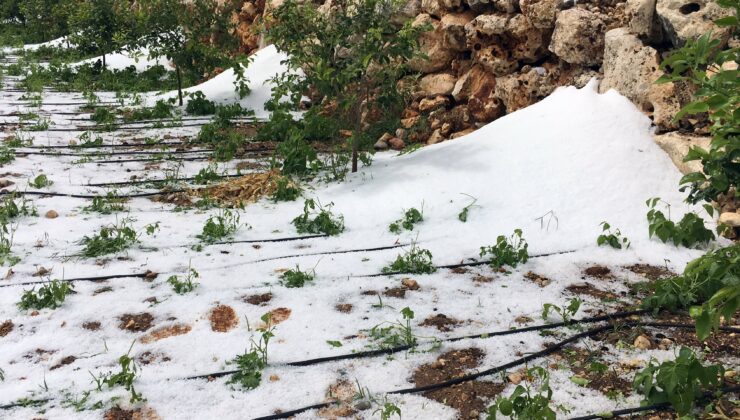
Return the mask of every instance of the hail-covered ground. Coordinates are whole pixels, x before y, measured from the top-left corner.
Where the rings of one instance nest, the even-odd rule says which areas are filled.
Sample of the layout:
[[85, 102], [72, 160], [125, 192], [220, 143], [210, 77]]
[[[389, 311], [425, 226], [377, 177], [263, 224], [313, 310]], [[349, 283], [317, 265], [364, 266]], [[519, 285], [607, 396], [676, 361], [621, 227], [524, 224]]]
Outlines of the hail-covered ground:
[[[500, 119], [467, 136], [399, 156], [397, 152], [377, 153], [371, 163], [341, 183], [307, 182], [298, 201], [277, 204], [265, 199], [237, 210], [241, 225], [227, 244], [206, 245], [198, 238], [207, 219], [220, 210], [181, 209], [174, 204], [141, 197], [128, 199], [125, 211], [104, 215], [84, 210], [94, 196], [157, 192], [160, 185], [125, 182], [190, 177], [209, 164], [209, 151], [184, 144], [209, 117], [183, 117], [181, 126], [146, 123], [123, 124], [111, 132], [92, 132], [104, 138], [102, 148], [73, 148], [83, 133], [95, 129], [81, 94], [44, 91], [37, 109], [14, 87], [18, 78], [5, 76], [0, 104], [1, 136], [33, 139], [32, 146], [15, 148], [16, 158], [1, 168], [4, 191], [21, 191], [39, 213], [13, 221], [12, 253], [21, 259], [0, 280], [0, 365], [4, 378], [0, 384], [1, 418], [91, 418], [138, 413], [165, 419], [255, 418], [339, 399], [346, 405], [299, 413], [297, 419], [346, 415], [377, 419], [386, 401], [398, 405], [404, 419], [478, 418], [498, 395], [509, 395], [522, 378], [521, 366], [465, 384], [428, 393], [392, 394], [394, 390], [431, 384], [506, 364], [594, 325], [450, 341], [446, 339], [559, 321], [557, 314], [542, 320], [543, 304], [566, 306], [575, 297], [583, 301], [576, 318], [620, 311], [635, 303], [630, 286], [670, 272], [678, 273], [703, 251], [678, 248], [648, 238], [645, 200], [659, 196], [675, 220], [690, 210], [677, 188], [680, 173], [651, 139], [651, 122], [618, 93], [597, 94], [594, 82], [582, 89], [562, 88], [541, 102]], [[628, 389], [635, 372], [647, 359], [671, 359], [690, 334], [646, 328], [639, 331], [651, 344], [634, 347], [636, 336], [625, 330], [619, 341], [600, 336], [584, 338], [548, 356], [529, 361], [525, 367], [542, 366], [549, 370], [553, 406], [562, 418], [637, 406], [641, 398]], [[228, 383], [229, 376], [187, 379], [235, 369], [229, 362], [260, 338], [260, 316], [270, 312], [275, 325], [260, 385], [249, 391]], [[419, 342], [415, 350], [297, 366], [288, 363], [349, 354], [379, 348], [369, 330], [402, 321], [402, 308], [412, 309], [411, 330]], [[511, 236], [519, 228], [529, 245], [530, 260], [507, 273], [482, 265], [463, 265], [479, 260], [480, 247], [494, 244], [499, 235]], [[305, 198], [314, 198], [345, 219], [346, 230], [338, 236], [302, 238], [290, 222], [302, 212]], [[83, 258], [81, 240], [123, 220], [139, 234], [140, 243], [125, 252], [97, 258]], [[75, 290], [58, 309], [22, 310], [16, 305], [25, 291], [50, 281], [109, 276], [108, 280], [71, 282]], [[258, 53], [248, 72], [253, 93], [241, 102], [261, 116], [270, 90], [265, 81], [281, 69], [281, 56], [271, 47]], [[434, 274], [380, 275], [384, 267], [413, 247], [429, 249], [437, 266], [463, 264], [456, 268], [440, 268]], [[146, 401], [131, 403], [124, 387], [96, 389], [92, 376], [120, 372], [119, 357], [129, 352], [138, 365], [134, 386]], [[237, 100], [228, 72], [190, 91], [200, 91], [222, 104]], [[269, 162], [256, 154], [218, 165], [228, 174], [267, 170]], [[632, 242], [628, 250], [619, 250], [595, 245], [604, 220]], [[280, 273], [296, 267], [315, 270], [315, 279], [299, 289], [280, 284]], [[387, 227], [411, 208], [422, 210], [424, 220], [409, 231], [393, 234]], [[166, 280], [174, 274], [183, 278], [191, 267], [199, 273], [196, 290], [179, 296]], [[17, 126], [20, 112], [34, 111], [51, 123], [48, 129], [33, 132]], [[42, 173], [54, 184], [39, 190], [28, 183]], [[608, 365], [609, 372], [583, 370], [592, 360]], [[114, 93], [98, 93], [102, 102], [116, 102]], [[146, 235], [146, 225], [159, 225], [154, 235]], [[107, 61], [113, 64], [131, 58], [124, 54]], [[175, 95], [146, 96], [148, 103]], [[356, 398], [359, 388], [370, 404]], [[467, 206], [467, 222], [458, 217]]]

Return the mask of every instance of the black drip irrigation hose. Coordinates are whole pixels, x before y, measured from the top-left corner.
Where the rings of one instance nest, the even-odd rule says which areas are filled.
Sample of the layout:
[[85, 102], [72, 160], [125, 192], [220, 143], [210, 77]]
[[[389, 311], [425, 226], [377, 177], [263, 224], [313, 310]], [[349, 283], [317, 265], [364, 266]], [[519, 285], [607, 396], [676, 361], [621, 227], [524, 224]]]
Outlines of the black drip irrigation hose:
[[411, 244], [397, 244], [395, 245], [385, 246], [370, 248], [358, 249], [344, 250], [332, 251], [318, 252], [302, 254], [298, 254], [283, 256], [265, 258], [251, 261], [248, 263], [257, 263], [277, 260], [291, 258], [304, 257], [311, 256], [332, 255], [352, 253], [363, 252], [374, 252], [393, 249], [403, 247]]
[[139, 150], [115, 152], [83, 153], [55, 152], [30, 151], [16, 150], [16, 155], [19, 156], [27, 155], [48, 156], [56, 157], [57, 156], [86, 157], [97, 157], [119, 155], [141, 155], [164, 154], [171, 154], [204, 153], [209, 153], [214, 151], [214, 149], [189, 149], [187, 150], [153, 150], [149, 151]]
[[37, 191], [16, 191], [0, 190], [0, 196], [7, 195], [24, 195], [39, 196], [43, 198], [54, 197], [64, 197], [86, 199], [105, 198], [120, 199], [124, 199], [148, 197], [177, 193], [181, 193], [191, 191], [196, 189], [184, 190], [186, 189], [174, 190], [153, 192], [118, 195], [103, 195], [81, 194], [73, 194]]
[[[432, 384], [426, 386], [406, 388], [387, 392], [388, 395], [395, 395], [412, 394], [432, 391], [449, 387], [499, 373], [549, 355], [559, 350], [567, 345], [585, 338], [590, 337], [615, 327], [615, 325], [610, 324], [597, 327], [571, 336], [540, 351], [532, 353], [508, 363], [471, 374], [438, 383]], [[267, 420], [284, 419], [309, 410], [323, 408], [334, 404], [334, 402], [326, 402], [300, 408], [271, 415], [253, 418], [252, 420]], [[655, 326], [669, 328], [695, 328], [694, 324], [680, 324], [634, 321], [620, 324], [624, 327]], [[726, 327], [720, 327], [722, 331], [740, 332], [740, 328]]]
[[[569, 420], [593, 420], [620, 417], [619, 416], [649, 411], [675, 411], [669, 402], [665, 402], [645, 406], [614, 410], [614, 411], [570, 418]], [[729, 387], [723, 387], [717, 391], [721, 394], [727, 394], [740, 391], [740, 385]], [[709, 392], [700, 397], [702, 402], [712, 397], [714, 393]]]
[[[450, 269], [488, 265], [490, 261], [476, 261], [465, 263], [461, 263], [435, 266], [436, 269]], [[375, 274], [358, 275], [348, 276], [351, 278], [378, 277], [409, 274], [414, 274], [416, 273], [398, 271], [396, 272], [374, 273]], [[576, 252], [578, 250], [567, 250], [563, 251], [560, 251], [542, 254], [530, 255], [529, 258], [538, 258], [556, 255], [567, 254]]]
[[[618, 319], [645, 314], [648, 310], [631, 311], [619, 312], [601, 316], [573, 320], [569, 323], [561, 322], [533, 326], [514, 329], [510, 329], [486, 333], [441, 339], [440, 342], [454, 342], [469, 339], [483, 339], [498, 336], [503, 336], [535, 331], [553, 329], [570, 325], [592, 323]], [[411, 345], [405, 345], [390, 348], [359, 352], [350, 353], [342, 355], [322, 357], [300, 361], [274, 364], [272, 365], [304, 367], [329, 362], [353, 359], [367, 358], [385, 355], [393, 354], [411, 349]], [[216, 378], [226, 376], [239, 371], [237, 370], [225, 371], [188, 377], [184, 378], [188, 380], [197, 379], [201, 379]]]
[[121, 143], [111, 144], [89, 145], [58, 145], [36, 146], [24, 146], [23, 149], [37, 149], [41, 150], [48, 149], [66, 149], [83, 150], [101, 148], [122, 148], [145, 147], [176, 146], [186, 146], [193, 143], [180, 142], [170, 142], [162, 141], [164, 142], [148, 143]]
[[[186, 178], [163, 179], [150, 179], [126, 181], [122, 181], [101, 183], [92, 183], [79, 186], [90, 187], [105, 187], [126, 186], [130, 186], [152, 184], [156, 184], [172, 182], [185, 182], [194, 181], [196, 177], [184, 177]], [[227, 174], [219, 176], [225, 179], [242, 177], [247, 174]]]
[[45, 280], [33, 282], [28, 282], [8, 284], [4, 284], [0, 285], [0, 288], [4, 288], [16, 286], [24, 286], [44, 284], [50, 283], [53, 281], [57, 281], [66, 283], [81, 282], [94, 282], [124, 278], [145, 278], [154, 274], [150, 272], [146, 272], [142, 273], [120, 274], [89, 277], [84, 277], [53, 280]]

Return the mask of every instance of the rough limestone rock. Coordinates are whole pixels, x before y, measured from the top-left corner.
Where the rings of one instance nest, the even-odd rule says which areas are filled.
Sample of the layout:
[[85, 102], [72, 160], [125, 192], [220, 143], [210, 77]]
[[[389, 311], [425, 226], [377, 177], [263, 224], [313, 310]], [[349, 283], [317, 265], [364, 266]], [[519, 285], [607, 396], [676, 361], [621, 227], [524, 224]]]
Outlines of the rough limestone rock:
[[433, 16], [440, 18], [446, 14], [450, 12], [460, 10], [462, 6], [461, 4], [461, 0], [421, 0], [421, 8], [422, 12], [427, 13]]
[[536, 61], [542, 57], [547, 51], [547, 47], [546, 42], [549, 40], [544, 30], [537, 27], [524, 15], [518, 14], [513, 17], [507, 22], [505, 36], [505, 44], [511, 52], [512, 59], [521, 60], [526, 63], [531, 63]]
[[421, 0], [407, 0], [405, 4], [391, 17], [391, 21], [396, 24], [401, 25], [409, 19], [413, 19], [421, 13]]
[[432, 97], [440, 95], [448, 95], [452, 94], [456, 81], [455, 76], [445, 73], [439, 74], [430, 74], [423, 77], [420, 81], [418, 86], [425, 96]]
[[504, 112], [504, 108], [500, 100], [495, 97], [496, 78], [493, 74], [487, 71], [480, 65], [475, 65], [458, 80], [452, 92], [453, 96], [457, 102], [462, 102], [467, 101], [470, 116], [477, 122], [486, 122], [491, 121], [501, 116]]
[[719, 223], [727, 225], [734, 228], [740, 228], [740, 213], [734, 212], [725, 212], [720, 215], [719, 219]]
[[446, 47], [454, 51], [465, 51], [467, 48], [467, 40], [465, 26], [475, 18], [475, 14], [471, 11], [467, 11], [462, 13], [451, 13], [444, 15], [441, 19], [441, 29], [444, 34], [444, 43]]
[[687, 39], [694, 38], [711, 31], [714, 37], [725, 42], [729, 39], [731, 29], [727, 27], [719, 27], [714, 24], [714, 20], [732, 14], [731, 10], [720, 7], [715, 1], [703, 0], [657, 0], [656, 7], [656, 12], [668, 39], [675, 48], [683, 45]]
[[692, 146], [698, 146], [708, 151], [711, 139], [707, 137], [693, 136], [684, 134], [677, 132], [672, 132], [664, 134], [653, 136], [654, 141], [666, 152], [673, 162], [676, 167], [684, 174], [702, 171], [702, 166], [699, 161], [683, 162], [684, 158]]
[[605, 92], [613, 88], [632, 101], [639, 108], [643, 111], [653, 112], [653, 105], [650, 101], [649, 94], [652, 86], [660, 73], [659, 69], [660, 57], [658, 51], [651, 47], [643, 45], [641, 41], [626, 28], [618, 28], [607, 32], [605, 36], [605, 49], [602, 70], [603, 68], [604, 77], [600, 85], [600, 92]]
[[533, 26], [543, 29], [550, 29], [554, 27], [558, 12], [562, 3], [560, 0], [520, 0], [520, 5], [522, 13], [532, 22]]
[[419, 14], [413, 22], [413, 26], [430, 25], [432, 29], [421, 34], [419, 39], [421, 52], [427, 57], [418, 57], [410, 60], [408, 64], [410, 69], [423, 73], [433, 73], [444, 69], [448, 67], [455, 55], [455, 52], [445, 46], [445, 37], [439, 20], [435, 19], [428, 14]]
[[606, 25], [599, 14], [578, 8], [560, 11], [557, 18], [549, 49], [561, 59], [567, 63], [591, 66], [600, 64], [603, 56], [604, 44], [604, 37]]
[[656, 16], [655, 14], [656, 0], [627, 0], [626, 11], [629, 21], [629, 28], [630, 32], [636, 35], [646, 36], [652, 33]]

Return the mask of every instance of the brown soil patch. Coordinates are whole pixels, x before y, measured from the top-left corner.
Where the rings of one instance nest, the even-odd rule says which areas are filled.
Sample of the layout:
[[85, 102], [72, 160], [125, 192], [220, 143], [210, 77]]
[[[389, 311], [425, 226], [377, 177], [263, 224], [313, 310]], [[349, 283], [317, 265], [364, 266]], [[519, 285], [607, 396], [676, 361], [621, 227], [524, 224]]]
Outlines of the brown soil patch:
[[7, 320], [0, 324], [0, 337], [4, 337], [8, 335], [13, 330], [14, 326], [13, 322], [11, 320]]
[[202, 197], [207, 197], [221, 204], [233, 207], [241, 206], [244, 204], [255, 202], [264, 197], [273, 194], [277, 189], [277, 183], [282, 177], [277, 169], [267, 172], [260, 172], [248, 174], [238, 178], [234, 178], [200, 190], [193, 191], [194, 195]]
[[405, 296], [407, 290], [409, 290], [404, 287], [398, 287], [394, 288], [391, 288], [387, 290], [383, 293], [385, 296], [403, 299]]
[[337, 403], [321, 409], [317, 412], [320, 418], [334, 419], [352, 416], [357, 411], [351, 406], [357, 391], [354, 384], [344, 379], [343, 379], [329, 386], [326, 395], [328, 400]]
[[234, 309], [226, 305], [219, 305], [211, 311], [209, 318], [212, 330], [216, 332], [226, 332], [236, 327], [239, 322], [238, 318]]
[[244, 298], [244, 301], [253, 305], [263, 305], [270, 301], [272, 299], [273, 295], [270, 293], [266, 293], [264, 294], [257, 294], [248, 296]]
[[552, 280], [548, 278], [535, 273], [531, 271], [530, 271], [524, 275], [524, 278], [528, 279], [536, 284], [541, 287], [545, 287], [550, 284]]
[[352, 304], [344, 303], [340, 303], [342, 304], [337, 304], [336, 303], [335, 308], [338, 312], [345, 313], [349, 313], [353, 310], [353, 306]]
[[139, 314], [126, 314], [122, 315], [118, 318], [120, 322], [119, 325], [119, 329], [120, 329], [132, 332], [143, 332], [147, 330], [152, 327], [154, 318], [151, 314], [147, 313], [141, 313]]
[[154, 409], [148, 407], [144, 407], [133, 410], [125, 410], [118, 407], [113, 407], [104, 413], [104, 420], [159, 420], [161, 419]]
[[153, 363], [160, 362], [167, 362], [171, 360], [169, 357], [161, 353], [154, 353], [150, 351], [146, 351], [136, 358], [142, 365], [149, 365]]
[[361, 295], [366, 296], [374, 296], [378, 295], [378, 292], [374, 290], [369, 290], [361, 292]]
[[629, 396], [632, 392], [632, 386], [631, 382], [621, 377], [613, 368], [607, 367], [607, 371], [600, 371], [592, 368], [591, 364], [595, 362], [604, 365], [608, 364], [598, 359], [584, 349], [570, 347], [555, 354], [556, 359], [564, 359], [568, 364], [575, 375], [589, 381], [586, 387], [596, 390], [604, 394], [617, 393], [621, 392], [625, 396]]
[[82, 324], [82, 328], [92, 331], [96, 331], [100, 329], [101, 325], [101, 323], [97, 321], [89, 321], [91, 322], [86, 322]]
[[462, 322], [458, 320], [453, 318], [448, 317], [443, 314], [436, 314], [438, 315], [431, 316], [424, 320], [420, 325], [423, 326], [427, 326], [436, 327], [440, 331], [444, 332], [448, 332], [457, 325]]
[[584, 270], [584, 275], [597, 278], [611, 278], [611, 270], [607, 267], [599, 265], [595, 265], [590, 267], [589, 267]]
[[596, 287], [590, 283], [586, 283], [574, 284], [565, 288], [570, 292], [579, 295], [586, 295], [594, 297], [603, 300], [615, 300], [618, 296], [614, 293], [601, 290]]
[[648, 279], [653, 281], [658, 280], [663, 278], [667, 278], [676, 276], [676, 274], [664, 267], [653, 266], [646, 264], [634, 264], [634, 265], [623, 267], [629, 270], [636, 274], [640, 275]]
[[192, 206], [192, 202], [190, 197], [187, 193], [183, 192], [169, 193], [163, 192], [162, 194], [151, 196], [149, 200], [156, 202], [173, 204], [177, 206], [183, 207], [187, 207]]
[[108, 286], [106, 286], [95, 290], [93, 293], [93, 295], [98, 295], [103, 293], [110, 292], [113, 290], [112, 287]]
[[[461, 419], [477, 418], [486, 408], [491, 400], [503, 390], [504, 385], [481, 381], [470, 381], [450, 387], [424, 393], [424, 396], [458, 410]], [[484, 354], [480, 349], [471, 348], [448, 352], [442, 355], [434, 363], [422, 365], [413, 374], [413, 379], [417, 387], [430, 385], [462, 376], [470, 369], [477, 367]]]
[[74, 356], [68, 356], [63, 358], [60, 362], [50, 368], [50, 370], [54, 370], [66, 365], [68, 365], [72, 363], [78, 359]]
[[140, 340], [142, 343], [146, 344], [157, 341], [167, 338], [175, 336], [182, 335], [186, 334], [190, 332], [192, 328], [190, 325], [182, 324], [177, 324], [171, 326], [159, 328], [142, 337]]
[[290, 316], [292, 312], [289, 308], [280, 307], [270, 311], [270, 321], [272, 325], [276, 325], [287, 320]]
[[459, 274], [465, 274], [469, 272], [469, 269], [465, 267], [455, 267], [457, 268], [453, 268], [450, 270], [452, 273]]
[[488, 283], [492, 282], [494, 278], [490, 276], [485, 276], [478, 274], [479, 275], [475, 275], [472, 280], [477, 283]]

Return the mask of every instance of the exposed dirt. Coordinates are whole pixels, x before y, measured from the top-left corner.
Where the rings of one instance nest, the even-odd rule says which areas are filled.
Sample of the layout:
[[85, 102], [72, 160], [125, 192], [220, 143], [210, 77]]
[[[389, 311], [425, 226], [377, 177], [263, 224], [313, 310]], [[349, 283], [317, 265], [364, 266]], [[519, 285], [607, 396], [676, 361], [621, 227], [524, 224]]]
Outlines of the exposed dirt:
[[164, 327], [159, 328], [154, 330], [141, 338], [140, 341], [145, 344], [161, 340], [167, 338], [175, 336], [187, 334], [191, 331], [192, 327], [186, 324], [175, 324], [175, 325]]
[[104, 293], [113, 291], [112, 287], [108, 286], [106, 286], [95, 290], [93, 293], [93, 295], [98, 295]]
[[565, 361], [576, 376], [584, 379], [588, 381], [587, 387], [598, 391], [606, 395], [622, 393], [625, 396], [629, 396], [632, 392], [632, 386], [631, 382], [621, 377], [614, 369], [607, 366], [607, 364], [598, 358], [598, 353], [590, 353], [584, 349], [572, 347], [568, 347], [555, 353], [552, 358]]
[[151, 314], [144, 312], [146, 313], [132, 314], [126, 314], [122, 315], [118, 318], [120, 322], [119, 325], [119, 329], [120, 329], [132, 332], [142, 332], [146, 331], [153, 326], [153, 317]]
[[14, 329], [14, 325], [12, 321], [11, 320], [7, 320], [0, 324], [0, 337], [4, 337], [8, 335]]
[[338, 312], [345, 313], [349, 313], [353, 310], [353, 305], [351, 304], [345, 303], [335, 304], [335, 308]]
[[70, 364], [77, 360], [78, 359], [74, 356], [68, 356], [63, 358], [60, 362], [50, 368], [50, 370], [54, 370], [59, 368]]
[[485, 276], [478, 274], [474, 276], [472, 280], [477, 283], [489, 283], [493, 281], [494, 277], [489, 276]]
[[465, 267], [455, 267], [457, 268], [452, 268], [450, 271], [456, 274], [465, 274], [469, 272], [469, 269]]
[[630, 271], [641, 276], [653, 281], [660, 279], [665, 278], [676, 276], [676, 274], [664, 267], [653, 266], [648, 264], [632, 264], [634, 265], [623, 267]]
[[387, 290], [382, 293], [386, 296], [396, 298], [401, 298], [401, 299], [405, 298], [405, 296], [407, 289], [403, 287], [397, 287], [395, 288], [391, 288]]
[[[478, 381], [470, 381], [450, 387], [427, 392], [422, 395], [458, 410], [461, 419], [478, 418], [490, 402], [494, 398], [503, 390], [504, 385], [490, 382]], [[417, 387], [441, 382], [462, 376], [470, 369], [477, 367], [484, 354], [479, 348], [450, 351], [442, 355], [433, 363], [423, 365], [413, 372], [413, 381]]]
[[426, 319], [419, 325], [424, 326], [431, 326], [436, 328], [440, 331], [444, 332], [448, 332], [452, 330], [455, 326], [461, 323], [461, 321], [447, 316], [443, 314], [437, 314]]
[[318, 417], [329, 419], [334, 419], [352, 416], [357, 411], [352, 407], [352, 403], [357, 392], [357, 389], [355, 384], [345, 379], [342, 379], [330, 386], [326, 393], [327, 400], [337, 402], [337, 404], [323, 408], [318, 411]]
[[550, 284], [552, 280], [548, 278], [535, 273], [531, 271], [530, 271], [524, 275], [525, 278], [533, 282], [539, 286], [541, 287], [545, 287]]
[[96, 331], [100, 329], [101, 325], [101, 323], [97, 321], [90, 321], [82, 324], [82, 328], [92, 331]]
[[162, 362], [167, 362], [171, 360], [169, 356], [161, 353], [154, 353], [150, 351], [147, 351], [136, 357], [140, 364], [145, 365], [149, 365], [153, 363]]
[[591, 283], [586, 282], [584, 283], [574, 284], [565, 288], [572, 293], [579, 295], [586, 295], [594, 297], [603, 300], [613, 300], [619, 297], [614, 293], [602, 290], [597, 288]]
[[263, 305], [270, 301], [273, 297], [272, 293], [266, 293], [262, 294], [256, 294], [244, 297], [243, 299], [244, 301], [253, 305]]
[[119, 407], [113, 407], [104, 413], [104, 420], [132, 420], [134, 411], [132, 410], [124, 410]]
[[270, 311], [270, 322], [272, 325], [276, 325], [285, 321], [289, 318], [292, 312], [289, 308], [280, 307]]
[[239, 320], [234, 309], [226, 305], [219, 305], [211, 311], [209, 318], [212, 330], [216, 332], [226, 332], [238, 326]]
[[593, 277], [602, 279], [607, 278], [612, 278], [611, 270], [607, 267], [599, 265], [596, 265], [589, 267], [584, 270], [583, 274], [590, 277]]

